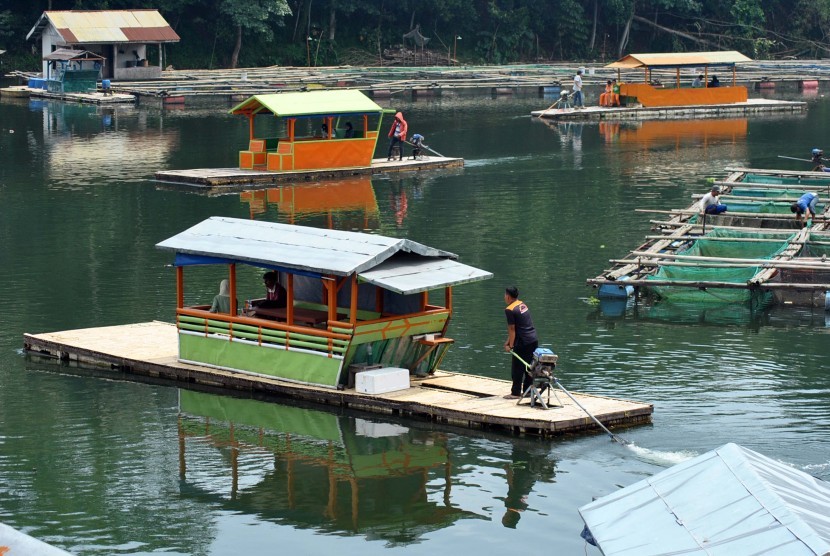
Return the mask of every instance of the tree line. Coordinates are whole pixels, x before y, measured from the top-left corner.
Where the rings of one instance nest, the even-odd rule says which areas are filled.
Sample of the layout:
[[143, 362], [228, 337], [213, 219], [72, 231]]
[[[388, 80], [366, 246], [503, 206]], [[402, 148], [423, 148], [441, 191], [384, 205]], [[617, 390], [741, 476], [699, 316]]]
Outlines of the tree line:
[[0, 0], [0, 50], [8, 50], [0, 59], [4, 70], [39, 68], [39, 53], [25, 37], [44, 10], [158, 9], [180, 36], [181, 43], [165, 46], [166, 60], [177, 68], [219, 68], [282, 65], [305, 66], [340, 65], [377, 65], [400, 62], [395, 52], [433, 52], [438, 60], [456, 59], [460, 64], [501, 64], [517, 62], [584, 61], [613, 61], [630, 52], [670, 52], [712, 50], [738, 50], [752, 58], [824, 58], [830, 51], [830, 0]]

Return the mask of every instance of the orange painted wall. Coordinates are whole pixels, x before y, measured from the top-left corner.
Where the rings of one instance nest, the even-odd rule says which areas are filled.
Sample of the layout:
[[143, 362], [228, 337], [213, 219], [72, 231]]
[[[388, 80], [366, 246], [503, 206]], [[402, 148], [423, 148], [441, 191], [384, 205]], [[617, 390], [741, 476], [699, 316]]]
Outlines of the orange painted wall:
[[645, 107], [656, 107], [702, 105], [723, 104], [746, 102], [748, 98], [747, 88], [742, 87], [690, 88], [669, 88], [665, 89], [655, 88], [647, 84], [631, 84], [623, 83], [620, 88], [620, 95], [628, 97], [636, 97], [638, 102]]
[[318, 140], [298, 141], [294, 142], [294, 170], [327, 169], [335, 168], [366, 167], [370, 166], [376, 143], [376, 139], [372, 138], [364, 139], [327, 140]]

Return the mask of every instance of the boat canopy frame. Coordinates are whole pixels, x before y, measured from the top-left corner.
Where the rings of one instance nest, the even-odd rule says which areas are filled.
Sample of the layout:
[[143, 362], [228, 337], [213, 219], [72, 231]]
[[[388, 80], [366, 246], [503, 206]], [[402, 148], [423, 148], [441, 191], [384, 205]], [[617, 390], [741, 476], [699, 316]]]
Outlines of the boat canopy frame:
[[622, 69], [643, 69], [646, 83], [650, 81], [652, 69], [676, 69], [676, 84], [679, 89], [680, 70], [684, 68], [704, 67], [704, 87], [708, 87], [708, 67], [726, 67], [732, 69], [732, 86], [736, 85], [736, 64], [749, 62], [753, 60], [736, 51], [705, 51], [703, 52], [671, 53], [645, 53], [629, 54], [618, 60], [605, 66], [606, 68], [617, 69], [617, 76], [620, 81]]

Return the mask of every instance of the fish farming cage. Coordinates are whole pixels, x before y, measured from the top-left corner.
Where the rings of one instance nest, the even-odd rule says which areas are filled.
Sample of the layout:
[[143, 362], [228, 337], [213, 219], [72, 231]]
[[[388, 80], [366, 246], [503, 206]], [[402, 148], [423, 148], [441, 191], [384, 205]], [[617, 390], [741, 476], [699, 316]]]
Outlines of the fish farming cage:
[[[827, 264], [827, 269], [781, 269], [774, 282], [809, 285], [830, 284], [830, 236], [824, 235], [811, 234], [801, 253], [796, 260], [805, 262], [814, 261]], [[822, 308], [830, 311], [830, 289], [799, 290], [796, 286], [792, 289], [775, 291], [775, 303], [796, 304], [794, 305]]]
[[[768, 260], [774, 258], [787, 248], [795, 233], [789, 236], [732, 230], [718, 228], [697, 239], [687, 248], [676, 253], [682, 255], [718, 258]], [[773, 295], [769, 292], [750, 289], [736, 289], [712, 287], [681, 287], [669, 285], [646, 286], [648, 293], [654, 295], [664, 301], [690, 303], [710, 302], [719, 303], [747, 303], [757, 307], [766, 307], [774, 301]], [[727, 267], [710, 266], [704, 263], [665, 263], [646, 280], [704, 283], [726, 283], [745, 284], [761, 270], [761, 266]], [[739, 240], [748, 238], [766, 240], [749, 243]]]

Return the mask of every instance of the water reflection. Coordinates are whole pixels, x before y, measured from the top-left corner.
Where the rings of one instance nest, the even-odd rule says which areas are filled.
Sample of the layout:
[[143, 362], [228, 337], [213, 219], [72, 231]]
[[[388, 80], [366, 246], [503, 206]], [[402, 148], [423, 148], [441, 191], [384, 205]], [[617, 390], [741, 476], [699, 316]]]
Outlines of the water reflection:
[[748, 119], [737, 119], [671, 120], [667, 121], [653, 120], [637, 122], [603, 121], [598, 123], [599, 134], [606, 144], [620, 143], [635, 143], [646, 148], [665, 145], [681, 148], [684, 143], [698, 143], [703, 145], [727, 143], [744, 143], [748, 127]]
[[161, 119], [154, 120], [147, 111], [141, 111], [132, 106], [99, 106], [32, 99], [29, 104], [30, 110], [43, 114], [41, 135], [30, 134], [31, 147], [42, 151], [45, 155], [44, 169], [51, 188], [77, 187], [103, 180], [107, 182], [130, 181], [165, 166], [171, 151], [179, 147], [179, 133], [177, 129], [165, 129]]
[[[429, 532], [446, 527], [461, 519], [484, 518], [483, 514], [459, 508], [451, 502], [453, 479], [447, 434], [357, 417], [349, 417], [310, 409], [179, 390], [180, 475], [184, 497], [211, 500], [233, 510], [260, 515], [262, 519], [344, 535], [356, 534], [387, 541], [391, 545], [412, 544]], [[521, 490], [526, 497], [532, 486], [531, 469], [526, 466], [513, 474], [521, 477]]]
[[[245, 191], [240, 194], [240, 202], [248, 204], [250, 218], [284, 222], [292, 224], [299, 223], [343, 230], [364, 230], [377, 229], [379, 225], [379, 208], [371, 180], [368, 176], [340, 181], [310, 184], [288, 185], [262, 190]], [[405, 193], [404, 196], [404, 207], [401, 219], [405, 217]]]

